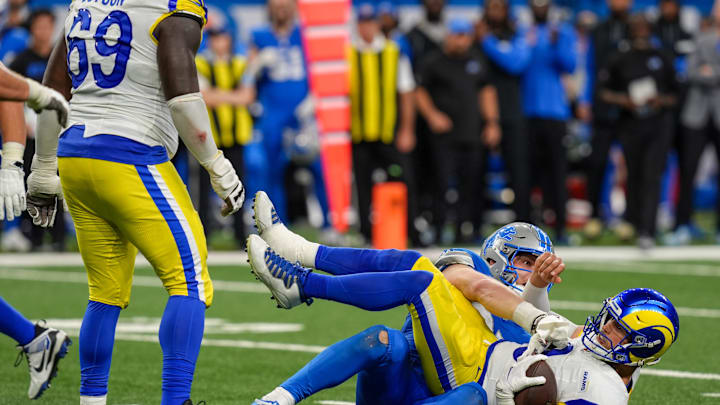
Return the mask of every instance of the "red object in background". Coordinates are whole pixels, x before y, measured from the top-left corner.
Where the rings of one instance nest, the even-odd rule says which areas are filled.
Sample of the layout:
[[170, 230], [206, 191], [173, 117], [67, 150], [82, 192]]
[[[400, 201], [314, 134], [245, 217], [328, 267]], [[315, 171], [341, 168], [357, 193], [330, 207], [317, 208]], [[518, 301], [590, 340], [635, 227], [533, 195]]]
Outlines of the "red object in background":
[[309, 62], [328, 61], [338, 61], [346, 59], [347, 47], [349, 43], [349, 34], [347, 29], [339, 28], [326, 29], [316, 28], [311, 29], [305, 28], [304, 37], [306, 56]]
[[349, 82], [346, 54], [349, 44], [351, 1], [347, 0], [298, 0], [298, 7], [302, 30], [304, 48], [311, 94], [316, 98], [316, 115], [320, 137], [323, 168], [329, 205], [331, 222], [337, 231], [342, 232], [348, 231], [348, 215], [351, 203], [352, 157], [349, 130], [350, 125], [349, 90]]
[[407, 249], [407, 189], [405, 184], [401, 182], [387, 182], [374, 185], [372, 193], [372, 244], [375, 249]]
[[313, 95], [317, 98], [329, 97], [346, 96], [349, 92], [349, 75], [347, 63], [343, 62], [336, 63], [316, 64], [310, 68], [310, 81], [312, 84], [312, 89]]
[[337, 231], [342, 232], [347, 232], [349, 226], [347, 218], [351, 203], [351, 185], [352, 157], [351, 144], [345, 135], [341, 134], [338, 136], [329, 135], [321, 137], [321, 149], [323, 168], [325, 175], [325, 179], [328, 201], [330, 208], [331, 222]]
[[303, 26], [336, 25], [347, 24], [350, 18], [350, 0], [303, 0], [299, 2], [299, 13], [301, 17], [301, 22]]
[[350, 106], [348, 100], [340, 99], [342, 100], [326, 101], [322, 101], [316, 104], [316, 115], [319, 127], [322, 133], [348, 132], [350, 125]]

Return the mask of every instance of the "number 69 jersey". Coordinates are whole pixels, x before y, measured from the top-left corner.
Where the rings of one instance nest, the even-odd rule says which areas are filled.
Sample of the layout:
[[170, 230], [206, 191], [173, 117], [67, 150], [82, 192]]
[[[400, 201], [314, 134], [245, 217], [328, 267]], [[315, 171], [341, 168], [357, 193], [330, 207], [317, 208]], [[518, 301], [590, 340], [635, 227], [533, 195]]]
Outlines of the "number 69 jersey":
[[[174, 156], [178, 143], [178, 137], [162, 89], [157, 61], [157, 40], [152, 33], [161, 21], [174, 14], [181, 13], [205, 25], [207, 11], [202, 0], [72, 0], [64, 26], [64, 32], [67, 49], [68, 73], [72, 82], [71, 114], [69, 120], [69, 126], [83, 129], [83, 138], [104, 134], [120, 136], [152, 147], [162, 146], [170, 157]], [[187, 24], [196, 24], [191, 19], [187, 19]]]
[[[619, 375], [613, 367], [595, 357], [585, 350], [580, 340], [576, 338], [564, 350], [554, 350], [544, 353], [548, 358], [546, 362], [554, 373], [557, 385], [557, 400], [559, 405], [620, 405], [627, 404], [629, 399], [628, 389]], [[495, 389], [498, 380], [506, 375], [516, 360], [525, 350], [527, 346], [508, 341], [501, 340], [494, 343], [488, 350], [486, 365], [478, 382], [487, 391], [488, 405], [496, 404]]]

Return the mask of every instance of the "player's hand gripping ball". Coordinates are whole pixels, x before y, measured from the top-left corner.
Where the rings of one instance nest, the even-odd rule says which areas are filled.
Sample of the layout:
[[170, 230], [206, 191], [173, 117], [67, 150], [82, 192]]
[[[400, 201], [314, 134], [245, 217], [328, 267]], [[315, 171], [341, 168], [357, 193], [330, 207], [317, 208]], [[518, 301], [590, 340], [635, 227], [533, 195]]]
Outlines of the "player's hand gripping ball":
[[543, 355], [533, 355], [519, 360], [509, 371], [507, 375], [498, 381], [496, 387], [496, 397], [498, 405], [544, 405], [555, 404], [557, 399], [557, 387], [554, 375], [552, 371], [545, 361], [547, 357]]

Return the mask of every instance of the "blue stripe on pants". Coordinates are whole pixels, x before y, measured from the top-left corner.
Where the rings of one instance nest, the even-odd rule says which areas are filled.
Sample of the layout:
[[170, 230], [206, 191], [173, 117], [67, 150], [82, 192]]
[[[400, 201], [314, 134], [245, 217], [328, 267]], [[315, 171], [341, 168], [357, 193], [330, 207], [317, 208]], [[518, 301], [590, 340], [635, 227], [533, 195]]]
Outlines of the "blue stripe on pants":
[[439, 379], [445, 392], [453, 390], [448, 377], [448, 372], [444, 366], [444, 362], [430, 324], [427, 318], [427, 312], [420, 296], [416, 299], [412, 301], [414, 305], [420, 321], [424, 337], [430, 350], [433, 360], [435, 364]]
[[166, 199], [147, 166], [135, 165], [136, 169], [142, 181], [151, 197], [167, 223], [175, 240], [180, 255], [188, 290], [188, 296], [194, 298], [199, 298], [194, 262], [188, 239], [186, 234], [175, 213]]

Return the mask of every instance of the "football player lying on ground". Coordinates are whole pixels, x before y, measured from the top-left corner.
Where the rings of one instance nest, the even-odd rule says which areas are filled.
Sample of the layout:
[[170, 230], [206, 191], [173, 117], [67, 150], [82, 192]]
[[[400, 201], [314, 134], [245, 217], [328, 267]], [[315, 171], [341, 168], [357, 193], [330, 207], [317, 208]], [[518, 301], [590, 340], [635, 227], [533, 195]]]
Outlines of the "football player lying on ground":
[[[19, 354], [16, 366], [20, 364], [22, 356], [26, 358], [30, 375], [28, 394], [30, 399], [38, 399], [50, 385], [50, 381], [55, 377], [59, 360], [65, 356], [71, 341], [63, 331], [48, 327], [40, 323], [34, 324], [0, 297], [0, 333], [7, 335], [18, 343]], [[27, 132], [21, 103], [2, 101], [0, 105], [0, 131], [3, 135], [2, 160], [0, 164], [0, 221], [6, 219], [10, 221], [19, 216], [26, 207], [23, 162], [23, 157]], [[69, 110], [68, 104], [60, 94], [32, 80], [13, 73], [0, 62], [0, 100], [19, 101], [27, 102], [28, 106], [37, 110], [46, 109], [56, 110], [60, 124], [65, 124]]]
[[[338, 267], [383, 264], [372, 273], [332, 276], [320, 275], [282, 258], [259, 237], [251, 236], [247, 242], [252, 270], [270, 289], [280, 305], [287, 309], [318, 297], [370, 310], [383, 310], [406, 303], [411, 314], [414, 336], [427, 386], [436, 399], [406, 398], [399, 403], [437, 403], [451, 395], [458, 395], [450, 403], [513, 404], [513, 393], [529, 385], [543, 383], [536, 380], [510, 381], [508, 375], [519, 375], [522, 379], [522, 373], [509, 373], [514, 361], [554, 346], [555, 350], [546, 351], [547, 361], [558, 381], [558, 402], [593, 404], [627, 404], [632, 374], [638, 367], [656, 363], [677, 337], [679, 324], [677, 314], [671, 303], [658, 292], [648, 289], [629, 289], [608, 300], [598, 315], [590, 318], [583, 329], [556, 315], [549, 315], [527, 303], [500, 283], [475, 271], [455, 268], [445, 270], [447, 278], [457, 277], [458, 291], [430, 261], [416, 252], [396, 252], [395, 257], [385, 257], [383, 262], [375, 261], [383, 251], [359, 250], [366, 257], [352, 257], [352, 251], [347, 249], [345, 263], [336, 263]], [[529, 332], [536, 332], [527, 347], [513, 342], [497, 340], [463, 294], [480, 303], [495, 315], [512, 320]], [[312, 245], [292, 246], [300, 256], [312, 253]], [[294, 398], [278, 398], [269, 403], [286, 404], [295, 402]], [[315, 247], [315, 256], [326, 250]], [[592, 382], [578, 389], [583, 380]], [[517, 367], [521, 369], [528, 365], [527, 361]], [[301, 262], [309, 262], [307, 255]], [[411, 271], [395, 271], [403, 268]]]
[[[410, 316], [401, 331], [384, 326], [375, 326], [333, 345], [275, 390], [255, 403], [270, 405], [275, 398], [292, 398], [296, 402], [326, 388], [336, 385], [359, 372], [357, 396], [358, 403], [399, 403], [409, 398], [428, 398], [430, 393], [424, 382], [414, 347], [411, 321]], [[452, 266], [468, 266], [502, 281], [516, 290], [521, 291], [525, 299], [543, 310], [550, 310], [546, 286], [552, 281], [558, 281], [565, 264], [552, 253], [552, 244], [546, 234], [536, 226], [524, 223], [513, 223], [500, 228], [487, 239], [482, 249], [482, 257], [466, 249], [451, 249], [444, 251], [435, 266], [442, 269]], [[295, 249], [282, 248], [284, 245], [299, 246], [309, 243], [291, 232], [280, 221], [274, 220], [273, 207], [266, 194], [259, 191], [254, 204], [256, 222], [261, 236], [281, 253], [288, 255], [293, 262], [300, 260]], [[526, 344], [531, 336], [514, 323], [492, 315], [479, 304], [473, 304], [495, 336]], [[349, 264], [342, 267], [340, 272], [332, 265], [319, 267], [344, 274], [372, 271], [383, 265], [360, 261], [355, 265]], [[355, 249], [330, 249], [322, 247], [327, 254], [321, 254], [323, 260], [334, 262], [362, 251]], [[384, 251], [375, 257], [379, 260], [391, 260], [398, 251]], [[537, 272], [530, 274], [537, 259]], [[364, 251], [364, 255], [370, 257], [373, 251]], [[316, 267], [314, 262], [305, 264]]]

